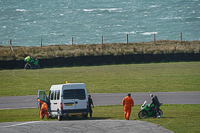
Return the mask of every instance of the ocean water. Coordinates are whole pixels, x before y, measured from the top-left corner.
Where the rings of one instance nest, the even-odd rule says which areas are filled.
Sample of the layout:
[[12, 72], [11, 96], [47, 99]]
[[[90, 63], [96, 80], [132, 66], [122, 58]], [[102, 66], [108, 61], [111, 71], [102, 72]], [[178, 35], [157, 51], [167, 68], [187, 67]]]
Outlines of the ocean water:
[[180, 32], [182, 32], [184, 42], [185, 41], [200, 40], [200, 0], [124, 0], [31, 0], [0, 0], [0, 45], [9, 45], [12, 38], [12, 46], [40, 46], [42, 37], [43, 45], [66, 44], [71, 45], [73, 36], [73, 44], [101, 44], [103, 35], [103, 43], [125, 43], [127, 33], [129, 36], [129, 42], [139, 42], [154, 41], [154, 33], [156, 36], [156, 40], [161, 40], [165, 39], [172, 40], [180, 40]]

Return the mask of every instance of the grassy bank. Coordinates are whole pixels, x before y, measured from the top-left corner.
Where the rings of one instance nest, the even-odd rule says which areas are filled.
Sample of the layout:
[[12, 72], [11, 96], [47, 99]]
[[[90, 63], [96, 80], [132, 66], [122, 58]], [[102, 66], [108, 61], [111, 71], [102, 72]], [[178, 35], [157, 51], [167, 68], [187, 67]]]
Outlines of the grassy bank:
[[72, 45], [52, 45], [40, 47], [36, 47], [14, 46], [12, 47], [14, 51], [11, 51], [11, 50], [10, 46], [0, 46], [0, 60], [24, 59], [25, 57], [29, 55], [36, 58], [36, 57], [39, 59], [44, 58], [65, 57], [79, 56], [88, 55], [109, 55], [111, 54], [116, 55], [120, 55], [134, 53], [134, 54], [141, 53], [151, 53], [155, 54], [162, 53], [200, 53], [200, 41], [187, 41], [179, 42], [181, 41], [163, 40], [158, 40], [160, 41], [152, 42], [147, 42], [133, 43], [125, 44], [127, 43], [122, 43], [100, 44], [91, 44], [85, 45], [81, 44], [77, 45], [70, 46]]
[[[142, 120], [145, 121], [151, 122], [164, 127], [165, 128], [177, 133], [190, 132], [199, 132], [200, 130], [200, 114], [199, 116], [200, 110], [200, 105], [162, 105], [161, 108], [162, 109], [164, 114], [163, 118], [157, 119], [152, 117]], [[0, 118], [1, 116], [0, 122], [6, 122], [25, 121], [36, 121], [40, 120], [39, 116], [38, 109], [13, 109], [11, 110], [0, 110]], [[93, 118], [87, 118], [92, 120], [99, 119], [115, 119], [124, 120], [123, 111], [123, 107], [120, 105], [115, 105], [111, 106], [95, 106], [93, 114]], [[140, 120], [137, 115], [140, 109], [140, 106], [134, 106], [130, 117], [130, 120]], [[73, 118], [67, 119], [65, 120], [83, 119], [82, 117], [77, 117], [79, 118]], [[48, 121], [54, 120], [58, 120], [56, 119], [48, 119]], [[46, 118], [43, 120], [47, 120]]]
[[95, 66], [79, 67], [50, 68], [41, 69], [35, 70], [26, 70], [22, 69], [10, 70], [0, 70], [0, 96], [10, 96], [33, 95], [37, 95], [37, 90], [45, 90], [47, 93], [49, 90], [51, 85], [56, 84], [62, 84], [66, 81], [73, 83], [85, 83], [88, 91], [88, 93], [116, 93], [139, 92], [164, 92], [187, 91], [200, 91], [200, 62], [180, 62], [178, 63], [162, 63], [140, 64], [116, 65]]

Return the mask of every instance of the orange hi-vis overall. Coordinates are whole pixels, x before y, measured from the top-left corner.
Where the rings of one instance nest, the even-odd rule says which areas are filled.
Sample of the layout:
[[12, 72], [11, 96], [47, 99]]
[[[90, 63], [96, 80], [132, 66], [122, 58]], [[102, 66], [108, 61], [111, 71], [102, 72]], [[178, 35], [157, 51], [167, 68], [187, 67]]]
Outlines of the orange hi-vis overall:
[[122, 100], [122, 104], [124, 107], [124, 114], [125, 120], [129, 120], [129, 119], [131, 113], [131, 109], [133, 105], [134, 107], [134, 102], [132, 98], [128, 96], [126, 97]]
[[39, 99], [38, 100], [41, 104], [40, 114], [40, 118], [43, 119], [44, 115], [46, 114], [47, 119], [49, 117], [48, 112], [48, 105], [44, 102]]

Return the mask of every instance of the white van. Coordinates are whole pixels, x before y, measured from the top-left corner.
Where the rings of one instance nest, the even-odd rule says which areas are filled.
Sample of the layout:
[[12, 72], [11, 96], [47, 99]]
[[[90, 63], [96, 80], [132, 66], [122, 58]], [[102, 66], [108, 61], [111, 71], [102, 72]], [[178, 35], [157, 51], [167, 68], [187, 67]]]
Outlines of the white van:
[[[42, 90], [38, 90], [38, 98], [43, 101], [44, 101], [48, 104], [49, 108], [49, 115], [52, 116], [58, 116], [58, 120], [61, 120], [64, 116], [79, 115], [84, 116], [82, 117], [87, 118], [88, 114], [88, 100], [86, 87], [84, 83], [65, 83], [67, 84], [63, 84], [53, 85], [51, 86], [50, 91], [48, 97], [47, 97], [46, 93]], [[40, 110], [40, 107], [39, 103], [38, 101], [38, 106]]]

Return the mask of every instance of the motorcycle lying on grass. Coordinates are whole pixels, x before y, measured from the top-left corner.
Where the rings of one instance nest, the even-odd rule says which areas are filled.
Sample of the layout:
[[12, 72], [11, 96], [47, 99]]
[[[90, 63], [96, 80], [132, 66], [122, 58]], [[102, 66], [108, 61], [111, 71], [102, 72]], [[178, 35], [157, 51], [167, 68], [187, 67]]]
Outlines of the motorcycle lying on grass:
[[24, 60], [26, 63], [24, 67], [24, 69], [36, 69], [40, 68], [39, 61], [40, 60], [35, 59], [31, 58], [33, 57], [27, 56]]
[[[146, 100], [141, 107], [141, 111], [138, 113], [138, 117], [141, 119], [144, 119], [148, 117], [153, 117], [162, 118], [163, 113], [161, 109], [159, 107], [158, 110], [158, 114], [155, 114], [153, 110], [154, 106], [153, 108], [153, 105], [148, 104], [147, 106], [146, 102]], [[162, 104], [163, 103], [160, 103], [160, 107]]]

